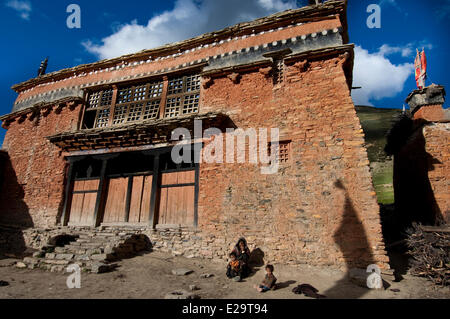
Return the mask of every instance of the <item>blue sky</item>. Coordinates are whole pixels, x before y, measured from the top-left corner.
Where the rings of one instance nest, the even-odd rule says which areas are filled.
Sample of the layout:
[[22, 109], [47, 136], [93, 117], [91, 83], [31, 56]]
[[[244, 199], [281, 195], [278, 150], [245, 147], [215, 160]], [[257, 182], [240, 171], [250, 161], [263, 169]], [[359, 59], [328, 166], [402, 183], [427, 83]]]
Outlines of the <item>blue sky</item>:
[[[10, 89], [12, 85], [26, 80], [35, 76], [40, 63], [46, 56], [50, 56], [48, 72], [130, 52], [184, 39], [286, 9], [304, 5], [307, 0], [175, 0], [155, 1], [127, 0], [126, 5], [120, 0], [98, 1], [76, 0], [0, 0], [0, 19], [2, 50], [0, 54], [2, 69], [0, 80], [0, 114], [9, 114], [17, 94]], [[412, 68], [416, 49], [425, 47], [428, 58], [429, 83], [435, 83], [450, 87], [450, 60], [445, 58], [449, 50], [448, 36], [450, 12], [450, 0], [415, 1], [411, 0], [349, 0], [348, 13], [350, 43], [356, 43], [355, 86], [363, 86], [362, 90], [354, 91], [355, 103], [382, 107], [402, 107], [406, 96], [416, 87]], [[66, 25], [66, 8], [73, 2], [81, 7], [81, 29], [69, 29]], [[369, 4], [378, 4], [381, 8], [381, 29], [368, 29], [366, 22], [369, 15], [366, 11]], [[0, 129], [0, 145], [5, 131]]]

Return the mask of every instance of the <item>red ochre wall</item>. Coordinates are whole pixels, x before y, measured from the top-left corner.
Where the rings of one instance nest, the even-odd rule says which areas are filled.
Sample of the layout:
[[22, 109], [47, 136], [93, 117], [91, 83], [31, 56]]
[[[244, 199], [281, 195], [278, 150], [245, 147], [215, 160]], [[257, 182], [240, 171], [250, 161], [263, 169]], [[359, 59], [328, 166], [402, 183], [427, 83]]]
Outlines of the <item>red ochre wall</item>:
[[[272, 262], [301, 263], [347, 267], [366, 267], [375, 262], [386, 269], [388, 260], [384, 249], [378, 206], [370, 172], [363, 132], [353, 104], [345, 74], [339, 57], [327, 57], [310, 63], [307, 70], [301, 71], [293, 66], [287, 68], [285, 83], [274, 87], [272, 78], [267, 78], [257, 70], [243, 74], [238, 84], [225, 76], [215, 79], [209, 88], [201, 88], [200, 113], [223, 111], [240, 128], [280, 128], [282, 139], [291, 141], [291, 162], [282, 166], [276, 175], [261, 175], [260, 167], [250, 164], [200, 164], [199, 229], [196, 239], [201, 239], [199, 246], [200, 254], [206, 258], [226, 258], [229, 247], [241, 236], [245, 236], [253, 247], [258, 247], [265, 253], [265, 260]], [[22, 123], [12, 122], [5, 137], [4, 148], [9, 153], [11, 168], [7, 172], [6, 192], [2, 192], [0, 200], [0, 223], [21, 223], [38, 227], [49, 227], [55, 225], [61, 212], [66, 171], [65, 161], [58, 148], [47, 141], [46, 137], [59, 133], [76, 130], [81, 109], [80, 105], [73, 110], [64, 107], [59, 115], [54, 112], [39, 118], [39, 122], [27, 119]], [[330, 19], [229, 43], [185, 55], [181, 59], [192, 60], [249, 46], [340, 26], [339, 19]], [[154, 67], [162, 68], [183, 63], [179, 58], [164, 60], [161, 64], [141, 65], [131, 69], [95, 74], [36, 88], [20, 95], [19, 99], [61, 86], [71, 86], [130, 73], [137, 74]]]
[[204, 250], [204, 255], [211, 257], [218, 254], [225, 258], [227, 245], [242, 236], [265, 252], [268, 261], [366, 267], [374, 262], [384, 266], [388, 260], [385, 253], [380, 224], [379, 210], [372, 182], [367, 154], [364, 145], [364, 137], [338, 57], [311, 63], [308, 70], [302, 73], [293, 66], [288, 69], [285, 84], [274, 88], [271, 79], [258, 72], [243, 75], [238, 85], [226, 77], [214, 80], [214, 84], [202, 94], [202, 112], [221, 110], [228, 114], [238, 128], [280, 128], [282, 140], [291, 140], [291, 162], [281, 166], [278, 173], [271, 175], [262, 175], [258, 166], [247, 164], [203, 164], [201, 168], [200, 181], [199, 224], [212, 246]]
[[63, 108], [60, 114], [52, 112], [46, 116], [39, 117], [38, 121], [27, 119], [21, 123], [17, 121], [11, 123], [4, 140], [3, 149], [8, 152], [9, 158], [5, 166], [5, 177], [0, 198], [0, 223], [24, 226], [50, 227], [55, 225], [62, 204], [64, 191], [64, 182], [66, 171], [66, 162], [59, 149], [45, 138], [61, 132], [76, 130], [81, 106], [72, 110], [68, 107]]

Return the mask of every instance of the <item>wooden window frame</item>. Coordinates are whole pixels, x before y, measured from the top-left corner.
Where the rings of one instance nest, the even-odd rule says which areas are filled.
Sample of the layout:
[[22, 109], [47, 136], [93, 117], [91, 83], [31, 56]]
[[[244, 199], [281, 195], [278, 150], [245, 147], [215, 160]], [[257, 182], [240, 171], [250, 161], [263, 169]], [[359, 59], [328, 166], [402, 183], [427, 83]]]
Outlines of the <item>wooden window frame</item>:
[[[95, 118], [94, 123], [92, 128], [100, 128], [109, 127], [111, 124], [111, 114], [113, 110], [113, 106], [115, 102], [116, 91], [114, 87], [110, 87], [106, 88], [103, 88], [99, 90], [90, 92], [89, 91], [86, 97], [84, 110], [82, 116], [81, 124], [81, 128], [84, 129], [85, 121], [87, 114], [91, 113], [91, 114], [95, 112]], [[105, 110], [109, 110], [109, 115], [107, 124], [99, 127], [97, 126], [99, 118], [100, 113]], [[101, 100], [105, 92], [112, 91], [111, 103], [108, 105], [101, 105]], [[98, 105], [94, 108], [90, 108], [90, 99], [92, 95], [97, 93], [99, 94], [99, 100]]]
[[[164, 92], [164, 81], [159, 81], [155, 80], [155, 81], [143, 83], [138, 83], [130, 85], [124, 85], [116, 89], [117, 91], [115, 103], [114, 108], [114, 115], [112, 119], [111, 126], [118, 126], [123, 125], [129, 123], [138, 123], [144, 121], [144, 111], [148, 104], [154, 102], [159, 101], [158, 109], [158, 113], [162, 111], [161, 110], [161, 106]], [[136, 88], [140, 87], [145, 87], [145, 91], [144, 98], [140, 100], [134, 101], [136, 100], [128, 101], [123, 103], [119, 103], [119, 93], [121, 90], [130, 89], [133, 99], [135, 92]], [[137, 104], [142, 104], [142, 108], [139, 120], [129, 121], [132, 106], [139, 105]], [[114, 124], [117, 107], [125, 107], [126, 109], [124, 116], [123, 122]], [[161, 94], [156, 97], [150, 97], [150, 88], [155, 85], [161, 85]], [[159, 114], [157, 114], [155, 118], [151, 119], [159, 119]]]
[[[85, 122], [87, 114], [96, 112], [94, 123], [92, 129], [125, 125], [129, 123], [139, 123], [145, 121], [169, 118], [167, 115], [167, 106], [169, 99], [176, 98], [180, 98], [180, 106], [176, 116], [170, 118], [174, 118], [189, 114], [195, 114], [200, 111], [201, 77], [199, 72], [187, 73], [175, 75], [169, 78], [167, 75], [162, 77], [162, 79], [154, 79], [143, 82], [131, 82], [118, 85], [114, 85], [86, 92], [85, 105], [81, 117], [81, 129], [86, 129]], [[136, 87], [146, 87], [146, 93], [143, 99], [135, 101], [128, 101], [124, 103], [119, 103], [119, 94], [121, 90], [129, 88], [134, 97]], [[93, 94], [99, 94], [99, 100], [98, 104], [100, 104], [104, 93], [112, 89], [112, 99], [110, 105], [104, 106], [99, 105], [95, 108], [89, 108], [90, 99]], [[158, 113], [155, 117], [144, 119], [144, 112], [146, 107], [157, 101], [159, 102]], [[177, 79], [182, 79], [183, 83], [182, 88], [180, 93], [173, 94], [169, 94], [169, 82]], [[196, 110], [195, 112], [184, 113], [185, 109], [185, 101], [193, 95], [199, 96], [197, 106], [188, 108]], [[142, 104], [142, 108], [139, 120], [129, 121], [132, 106], [137, 104]], [[109, 117], [106, 125], [98, 127], [99, 116], [101, 112], [109, 109]], [[154, 97], [150, 97], [150, 87], [156, 84], [161, 85], [161, 95]], [[124, 107], [125, 111], [123, 115], [123, 122], [114, 124], [118, 107]], [[188, 91], [188, 77], [197, 77], [197, 81], [195, 86], [196, 90]]]
[[[201, 76], [198, 74], [185, 74], [168, 79], [168, 83], [167, 94], [165, 101], [166, 101], [166, 109], [169, 102], [169, 99], [180, 98], [180, 107], [179, 111], [177, 115], [173, 117], [167, 117], [167, 109], [164, 110], [164, 118], [174, 118], [188, 114], [195, 114], [199, 112], [200, 103], [201, 83], [200, 85]], [[184, 109], [184, 105], [186, 98], [192, 95], [198, 95], [199, 101], [197, 107], [197, 111], [189, 113], [183, 113]], [[173, 80], [177, 80], [182, 78], [183, 83], [182, 92], [173, 94], [169, 94], [168, 89], [169, 91], [169, 82]], [[187, 91], [187, 82], [188, 77], [192, 77], [195, 76], [199, 77], [198, 90], [191, 91]]]

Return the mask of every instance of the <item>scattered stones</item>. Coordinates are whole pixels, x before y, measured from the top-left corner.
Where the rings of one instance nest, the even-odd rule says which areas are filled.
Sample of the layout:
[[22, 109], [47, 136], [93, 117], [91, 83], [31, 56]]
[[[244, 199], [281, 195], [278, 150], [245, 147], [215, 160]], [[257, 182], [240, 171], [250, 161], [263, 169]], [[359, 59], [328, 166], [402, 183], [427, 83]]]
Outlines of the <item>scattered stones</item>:
[[190, 293], [185, 290], [179, 290], [172, 292], [165, 295], [164, 299], [169, 300], [185, 300], [200, 299], [200, 296]]
[[17, 262], [16, 265], [17, 268], [22, 269], [26, 269], [27, 267], [27, 265], [23, 262]]
[[178, 276], [186, 276], [194, 272], [194, 271], [188, 269], [182, 268], [178, 269], [176, 269], [172, 270], [172, 274]]
[[200, 275], [200, 278], [205, 279], [209, 278], [214, 277], [214, 274], [210, 274], [207, 273]]
[[189, 287], [190, 291], [192, 291], [201, 290], [195, 285], [190, 285]]
[[[368, 284], [368, 277], [372, 274], [363, 269], [358, 269], [354, 268], [356, 269], [351, 269], [349, 272], [349, 278], [351, 282], [361, 287], [369, 289]], [[383, 280], [379, 280], [372, 283], [376, 285], [371, 289], [382, 289], [383, 287]]]
[[[44, 238], [39, 241], [41, 247], [46, 247], [37, 252], [33, 253], [33, 258], [28, 257], [18, 264], [17, 268], [41, 269], [46, 271], [59, 272], [64, 272], [64, 267], [74, 262], [80, 266], [83, 271], [91, 271], [98, 274], [111, 271], [117, 267], [109, 262], [114, 262], [121, 259], [135, 257], [139, 252], [153, 248], [147, 235], [138, 234], [139, 230], [134, 230], [120, 233], [113, 229], [104, 229], [100, 231], [96, 229], [69, 229], [62, 230], [55, 230], [51, 232], [51, 236], [45, 237], [46, 242], [42, 242]], [[50, 242], [56, 238], [68, 238], [68, 241]], [[59, 247], [53, 247], [55, 243]]]
[[105, 254], [95, 254], [97, 255], [93, 255], [89, 258], [92, 260], [97, 261], [107, 260], [108, 258], [109, 257]]
[[102, 263], [100, 262], [96, 262], [92, 264], [91, 269], [91, 273], [95, 274], [99, 274], [106, 273], [112, 271], [115, 267], [115, 265]]
[[56, 273], [63, 272], [65, 269], [65, 267], [60, 265], [54, 265], [56, 266], [52, 266], [50, 270], [52, 273]]
[[75, 257], [74, 256], [73, 254], [60, 254], [56, 256], [56, 259], [59, 260], [71, 260]]
[[36, 252], [33, 254], [33, 258], [44, 258], [45, 256], [45, 252], [41, 251], [40, 252]]

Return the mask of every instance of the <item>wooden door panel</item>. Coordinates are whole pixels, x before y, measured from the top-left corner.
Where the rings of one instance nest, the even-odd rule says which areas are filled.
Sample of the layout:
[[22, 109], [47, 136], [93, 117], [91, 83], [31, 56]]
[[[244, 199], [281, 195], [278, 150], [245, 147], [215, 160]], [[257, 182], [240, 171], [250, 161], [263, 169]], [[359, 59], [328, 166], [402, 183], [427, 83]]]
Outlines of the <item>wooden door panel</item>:
[[100, 181], [98, 180], [86, 180], [88, 181], [84, 181], [84, 191], [96, 191], [98, 190]]
[[74, 183], [74, 187], [73, 191], [75, 192], [84, 191], [85, 189], [85, 181], [75, 181]]
[[160, 194], [159, 219], [159, 224], [166, 225], [183, 225], [190, 226], [194, 225], [195, 219], [194, 213], [195, 209], [195, 186], [182, 186], [186, 184], [195, 184], [195, 171], [183, 171], [185, 172], [167, 173], [162, 173], [162, 186]]
[[187, 171], [185, 172], [180, 172], [178, 176], [178, 184], [191, 184], [195, 183], [195, 171]]
[[129, 221], [131, 223], [139, 223], [140, 221], [141, 209], [143, 194], [143, 190], [144, 176], [138, 176], [133, 178], [131, 198], [130, 206]]
[[168, 188], [162, 188], [160, 194], [160, 198], [159, 223], [162, 224], [167, 224], [167, 218], [166, 220], [167, 214], [167, 206], [168, 192]]
[[186, 225], [193, 225], [195, 221], [195, 186], [188, 186], [190, 187], [185, 187], [186, 201], [185, 200], [186, 208], [186, 222], [185, 220]]
[[75, 181], [74, 184], [73, 191], [78, 193], [72, 194], [72, 202], [71, 206], [69, 224], [88, 226], [93, 225], [93, 220], [95, 213], [95, 208], [97, 197], [97, 193], [100, 181], [98, 180], [89, 180]]
[[103, 222], [108, 223], [123, 222], [125, 221], [127, 192], [128, 186], [128, 178], [114, 178], [109, 181], [108, 193], [105, 207], [104, 218]]
[[83, 206], [80, 223], [84, 225], [92, 225], [94, 222], [93, 218], [94, 218], [95, 213], [95, 209], [97, 197], [97, 193], [86, 193], [84, 199]]
[[178, 184], [178, 175], [179, 173], [175, 172], [177, 173], [166, 173], [162, 174], [162, 185], [173, 185]]
[[151, 197], [152, 188], [153, 180], [153, 176], [146, 176], [144, 179], [143, 195], [142, 199], [141, 212], [141, 218], [140, 222], [148, 222], [150, 217]]
[[83, 208], [84, 194], [73, 194], [72, 199], [72, 203], [70, 213], [70, 218], [69, 222], [75, 224], [80, 224]]

